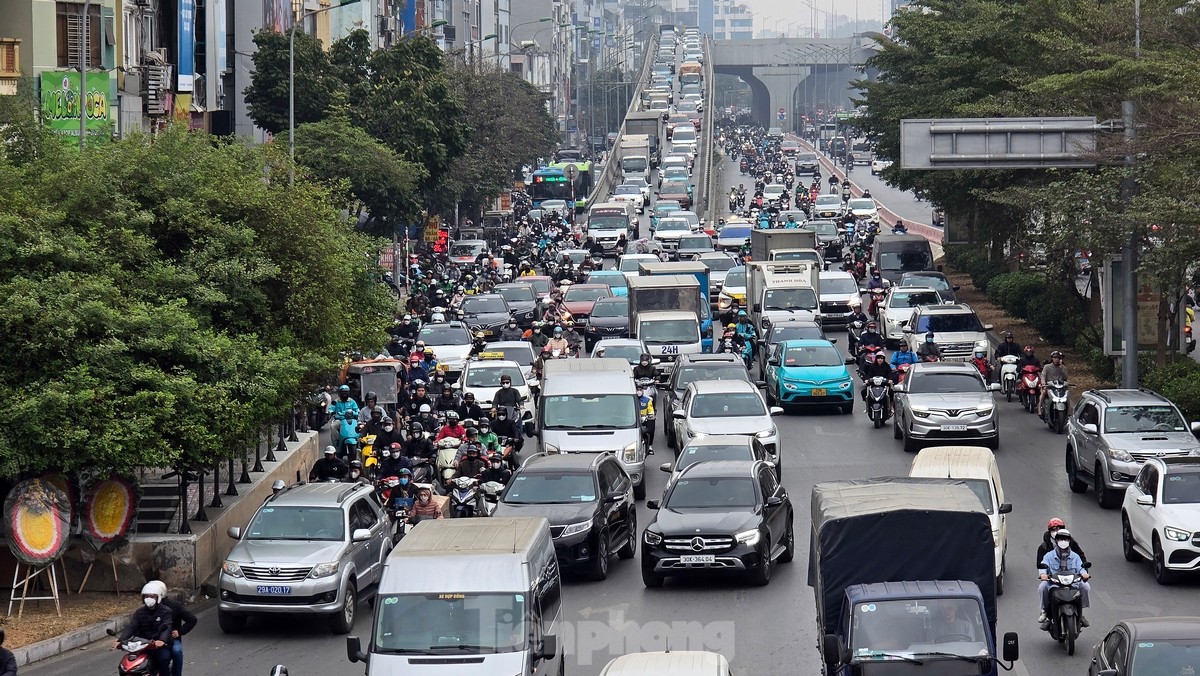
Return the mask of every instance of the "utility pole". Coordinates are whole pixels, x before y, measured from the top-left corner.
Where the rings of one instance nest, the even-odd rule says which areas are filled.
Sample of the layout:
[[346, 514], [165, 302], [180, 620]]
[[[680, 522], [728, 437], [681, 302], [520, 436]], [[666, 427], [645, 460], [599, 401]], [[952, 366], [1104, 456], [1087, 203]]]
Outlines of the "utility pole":
[[[1137, 264], [1140, 242], [1139, 233], [1132, 228], [1122, 254], [1124, 301], [1122, 312], [1122, 336], [1124, 340], [1124, 355], [1122, 363], [1122, 387], [1131, 389], [1138, 387], [1138, 356], [1137, 295], [1138, 289]], [[1122, 101], [1122, 116], [1126, 154], [1124, 158], [1124, 164], [1129, 172], [1122, 182], [1121, 189], [1123, 200], [1128, 210], [1137, 188], [1133, 172], [1136, 162], [1134, 144], [1136, 140], [1136, 108], [1134, 100]], [[1140, 10], [1140, 0], [1134, 0], [1134, 37], [1135, 59], [1141, 59]]]

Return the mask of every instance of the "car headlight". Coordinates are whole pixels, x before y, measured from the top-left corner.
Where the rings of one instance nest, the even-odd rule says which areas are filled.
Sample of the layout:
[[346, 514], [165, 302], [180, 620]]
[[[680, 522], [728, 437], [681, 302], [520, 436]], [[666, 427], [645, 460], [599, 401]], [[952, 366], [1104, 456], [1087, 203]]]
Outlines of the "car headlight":
[[1111, 459], [1122, 462], [1133, 462], [1133, 457], [1126, 451], [1119, 449], [1109, 449], [1108, 453]]
[[543, 444], [543, 451], [547, 454], [558, 454], [561, 452], [558, 446], [551, 444]]
[[794, 384], [790, 382], [785, 382], [783, 383], [785, 388], [786, 389], [790, 391], [794, 391], [798, 389], [797, 385]]
[[632, 443], [623, 448], [622, 457], [625, 463], [634, 463], [637, 458], [637, 443]]
[[331, 576], [337, 573], [339, 566], [339, 562], [336, 561], [332, 562], [324, 563], [314, 566], [309, 575], [310, 578], [321, 578]]
[[975, 341], [975, 349], [989, 350], [990, 346], [989, 342], [986, 338]]
[[735, 536], [736, 541], [749, 546], [753, 546], [757, 544], [761, 538], [761, 534], [758, 528], [737, 533]]
[[644, 542], [649, 545], [659, 545], [662, 541], [662, 536], [649, 530], [646, 530], [643, 536]]
[[847, 381], [843, 381], [839, 386], [839, 389], [850, 389], [852, 386], [852, 381], [850, 380], [845, 380]]
[[928, 418], [930, 415], [930, 411], [927, 407], [921, 406], [913, 406], [910, 410], [913, 415], [920, 418]]
[[232, 577], [240, 578], [244, 576], [239, 564], [236, 562], [227, 560], [222, 563], [222, 569], [224, 573]]
[[759, 439], [766, 439], [776, 435], [776, 431], [773, 427], [772, 429], [764, 430], [756, 433], [755, 437]]
[[708, 435], [706, 433], [698, 432], [694, 431], [689, 428], [687, 431], [690, 438], [694, 440], [703, 439]]
[[567, 537], [588, 531], [593, 523], [590, 520], [572, 524], [565, 527], [560, 537]]
[[1191, 532], [1171, 527], [1164, 527], [1164, 535], [1167, 539], [1175, 541], [1188, 541], [1191, 537]]
[[986, 416], [991, 414], [994, 409], [994, 405], [990, 404], [984, 404], [979, 406], [975, 408], [975, 413], [980, 416]]

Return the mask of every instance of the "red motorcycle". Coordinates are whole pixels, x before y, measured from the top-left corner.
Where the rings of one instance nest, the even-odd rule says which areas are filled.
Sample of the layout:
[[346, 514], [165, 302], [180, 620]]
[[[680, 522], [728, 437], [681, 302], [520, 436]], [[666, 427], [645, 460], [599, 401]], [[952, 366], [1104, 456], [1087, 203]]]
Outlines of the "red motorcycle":
[[871, 299], [869, 304], [868, 313], [871, 316], [878, 316], [878, 311], [884, 299], [885, 293], [883, 290], [876, 289], [871, 292]]
[[[120, 648], [124, 653], [118, 667], [118, 676], [138, 676], [151, 673], [152, 661], [151, 653], [153, 649], [153, 640], [137, 637], [132, 637], [120, 643]], [[117, 636], [116, 632], [111, 628], [106, 631], [111, 636]]]
[[876, 353], [884, 353], [884, 348], [880, 346], [870, 344], [862, 347], [859, 353], [858, 360], [858, 365], [860, 377], [865, 373], [866, 365], [874, 362]]
[[1028, 412], [1033, 413], [1037, 410], [1040, 391], [1040, 367], [1031, 364], [1022, 367], [1018, 381], [1018, 395], [1020, 403], [1025, 407]]
[[895, 377], [895, 381], [898, 385], [903, 382], [907, 373], [911, 368], [912, 365], [908, 363], [902, 363], [897, 366]]

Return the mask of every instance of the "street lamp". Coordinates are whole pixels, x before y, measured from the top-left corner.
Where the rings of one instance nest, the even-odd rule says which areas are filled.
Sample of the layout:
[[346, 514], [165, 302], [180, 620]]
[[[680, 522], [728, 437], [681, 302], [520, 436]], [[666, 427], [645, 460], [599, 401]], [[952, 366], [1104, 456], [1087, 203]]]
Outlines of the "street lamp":
[[294, 141], [295, 121], [295, 102], [294, 92], [295, 86], [294, 77], [295, 73], [294, 62], [294, 41], [296, 28], [307, 19], [319, 14], [360, 2], [360, 0], [339, 0], [338, 4], [309, 11], [302, 13], [298, 20], [294, 22], [289, 32], [289, 159], [290, 159], [288, 172], [289, 180], [289, 185], [294, 185], [295, 145]]

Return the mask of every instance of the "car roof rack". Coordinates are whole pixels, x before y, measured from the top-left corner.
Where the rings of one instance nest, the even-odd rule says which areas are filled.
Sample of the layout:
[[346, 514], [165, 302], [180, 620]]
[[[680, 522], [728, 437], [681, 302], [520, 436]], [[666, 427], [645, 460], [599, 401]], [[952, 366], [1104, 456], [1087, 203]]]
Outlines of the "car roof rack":
[[360, 488], [364, 486], [364, 484], [353, 483], [349, 485], [349, 487], [339, 493], [336, 499], [337, 503], [340, 504], [350, 497]]

